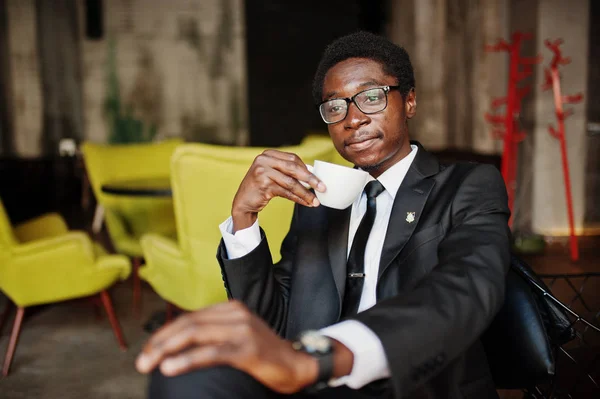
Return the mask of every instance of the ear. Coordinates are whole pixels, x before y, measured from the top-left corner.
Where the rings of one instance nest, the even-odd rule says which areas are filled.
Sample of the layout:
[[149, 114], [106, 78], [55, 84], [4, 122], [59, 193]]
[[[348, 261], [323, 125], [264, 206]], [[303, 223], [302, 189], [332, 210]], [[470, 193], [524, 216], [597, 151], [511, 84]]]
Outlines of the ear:
[[409, 92], [406, 97], [405, 104], [405, 110], [407, 119], [410, 119], [416, 115], [417, 102], [416, 101], [416, 93], [414, 88], [412, 88]]

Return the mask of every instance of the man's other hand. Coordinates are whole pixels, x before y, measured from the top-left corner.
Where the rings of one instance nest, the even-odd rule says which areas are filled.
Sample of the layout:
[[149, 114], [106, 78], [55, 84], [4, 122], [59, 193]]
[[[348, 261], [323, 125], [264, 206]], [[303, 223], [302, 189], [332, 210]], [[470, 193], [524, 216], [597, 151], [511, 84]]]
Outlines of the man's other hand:
[[140, 373], [148, 373], [158, 366], [164, 375], [173, 376], [188, 372], [195, 369], [220, 365], [228, 365], [249, 374], [264, 385], [279, 393], [294, 393], [316, 381], [318, 373], [318, 364], [315, 358], [293, 349], [291, 342], [282, 339], [274, 333], [264, 321], [252, 313], [242, 303], [231, 301], [190, 313], [184, 314], [155, 333], [146, 344], [135, 365]]
[[302, 161], [296, 154], [273, 150], [266, 150], [255, 159], [239, 187], [234, 199], [232, 207], [233, 228], [234, 232], [250, 227], [256, 220], [258, 214], [269, 202], [273, 197], [283, 197], [305, 206], [319, 206], [319, 201], [313, 193], [299, 182], [304, 182], [317, 191], [324, 192], [327, 188], [315, 175], [310, 172]]

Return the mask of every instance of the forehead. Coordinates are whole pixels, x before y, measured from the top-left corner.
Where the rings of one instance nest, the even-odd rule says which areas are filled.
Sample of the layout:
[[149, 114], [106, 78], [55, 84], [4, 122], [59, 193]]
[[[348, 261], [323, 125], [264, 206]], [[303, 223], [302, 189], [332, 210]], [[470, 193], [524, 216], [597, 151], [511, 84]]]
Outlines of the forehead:
[[351, 58], [340, 62], [329, 69], [325, 76], [323, 84], [323, 99], [342, 96], [347, 97], [352, 95], [358, 91], [366, 89], [373, 86], [390, 85], [395, 85], [395, 78], [384, 72], [382, 65], [378, 62], [370, 59], [362, 58]]

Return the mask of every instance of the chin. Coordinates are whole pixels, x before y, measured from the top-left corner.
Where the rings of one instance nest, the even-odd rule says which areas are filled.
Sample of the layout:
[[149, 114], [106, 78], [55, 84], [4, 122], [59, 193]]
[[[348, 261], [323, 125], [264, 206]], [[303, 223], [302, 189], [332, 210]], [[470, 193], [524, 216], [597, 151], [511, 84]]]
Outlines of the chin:
[[382, 163], [378, 163], [376, 164], [358, 165], [357, 166], [361, 169], [365, 171], [370, 173], [370, 172], [378, 170], [381, 167]]
[[383, 161], [375, 158], [376, 157], [370, 157], [367, 159], [356, 159], [352, 161], [355, 165], [363, 170], [370, 172], [370, 171], [377, 170], [383, 163]]
[[364, 170], [371, 170], [375, 169], [382, 164], [385, 160], [385, 155], [380, 146], [381, 143], [376, 142], [368, 148], [361, 150], [355, 150], [350, 148], [346, 148], [345, 154], [344, 158], [348, 159], [351, 162], [358, 167]]
[[387, 169], [385, 165], [391, 157], [389, 156], [383, 156], [379, 153], [375, 154], [370, 154], [370, 156], [360, 157], [355, 158], [353, 161], [354, 164], [361, 169], [370, 173], [379, 171], [383, 169]]

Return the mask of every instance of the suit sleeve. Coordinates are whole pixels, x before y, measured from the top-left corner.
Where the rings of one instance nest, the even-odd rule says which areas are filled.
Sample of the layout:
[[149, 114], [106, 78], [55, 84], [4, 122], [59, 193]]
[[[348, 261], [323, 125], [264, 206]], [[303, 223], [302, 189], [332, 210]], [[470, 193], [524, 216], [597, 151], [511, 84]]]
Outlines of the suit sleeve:
[[506, 276], [510, 260], [510, 232], [507, 225], [509, 214], [506, 191], [502, 178], [496, 169], [488, 165], [479, 165], [471, 170], [462, 181], [451, 203], [451, 224], [445, 236], [439, 245], [437, 266], [410, 292], [382, 301], [370, 309], [357, 315], [356, 319], [364, 323], [381, 339], [388, 361], [395, 390], [398, 397], [403, 397], [433, 377], [437, 373], [423, 372], [424, 368], [442, 370], [448, 364], [465, 352], [479, 337], [491, 322], [503, 303]]
[[295, 206], [290, 230], [282, 243], [281, 252], [282, 258], [277, 264], [273, 263], [267, 239], [263, 230], [260, 229], [261, 239], [260, 244], [245, 256], [234, 259], [228, 259], [227, 250], [223, 241], [219, 245], [217, 256], [221, 269], [226, 290], [230, 299], [236, 299], [246, 304], [250, 309], [261, 317], [282, 337], [285, 333], [290, 287], [290, 278], [292, 266], [296, 251], [298, 218], [298, 206]]

